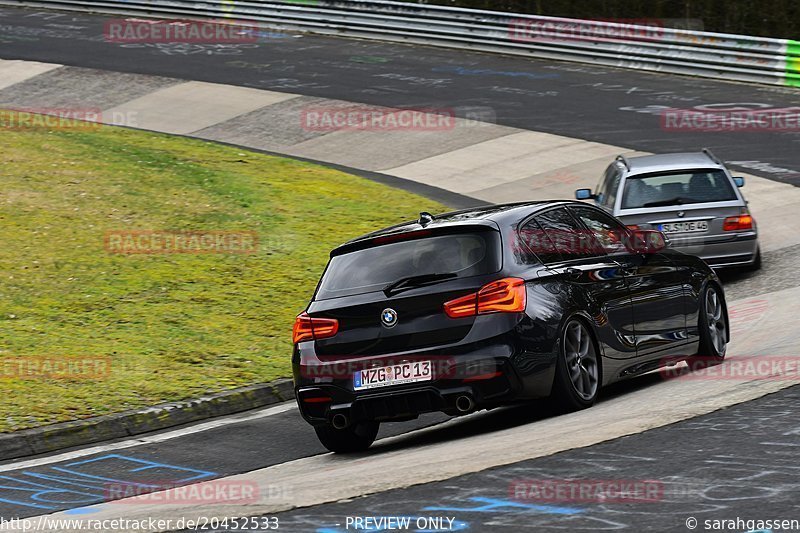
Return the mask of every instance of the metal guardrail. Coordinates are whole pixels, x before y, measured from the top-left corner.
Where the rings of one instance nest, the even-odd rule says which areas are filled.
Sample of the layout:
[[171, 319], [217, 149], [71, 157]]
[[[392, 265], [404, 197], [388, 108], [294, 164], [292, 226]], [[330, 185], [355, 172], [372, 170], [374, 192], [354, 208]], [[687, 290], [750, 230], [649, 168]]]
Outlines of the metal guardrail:
[[167, 18], [221, 18], [261, 24], [269, 28], [455, 48], [558, 60], [576, 61], [608, 66], [699, 76], [746, 82], [800, 87], [800, 41], [676, 29], [653, 26], [539, 16], [377, 0], [286, 0], [282, 1], [102, 0], [44, 0], [40, 1], [0, 0], [0, 5], [36, 7], [124, 16]]

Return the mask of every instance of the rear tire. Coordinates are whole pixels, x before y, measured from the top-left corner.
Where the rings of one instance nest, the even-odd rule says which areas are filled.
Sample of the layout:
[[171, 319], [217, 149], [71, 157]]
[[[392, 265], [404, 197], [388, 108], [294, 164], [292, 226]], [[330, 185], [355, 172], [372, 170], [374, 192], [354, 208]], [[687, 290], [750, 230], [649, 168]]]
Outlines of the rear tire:
[[555, 403], [554, 407], [560, 411], [570, 412], [591, 407], [596, 401], [601, 381], [601, 368], [597, 349], [594, 340], [587, 327], [578, 319], [572, 318], [567, 323], [562, 333], [559, 354], [557, 359], [556, 368], [552, 397]]
[[330, 425], [314, 427], [319, 440], [325, 448], [334, 453], [351, 453], [363, 451], [369, 448], [375, 440], [380, 426], [379, 422], [371, 421], [351, 425], [343, 429], [337, 429]]
[[724, 298], [721, 291], [716, 285], [708, 284], [701, 294], [698, 324], [700, 336], [699, 351], [695, 356], [687, 361], [692, 369], [704, 368], [722, 363], [726, 355], [727, 347], [728, 324], [724, 302]]

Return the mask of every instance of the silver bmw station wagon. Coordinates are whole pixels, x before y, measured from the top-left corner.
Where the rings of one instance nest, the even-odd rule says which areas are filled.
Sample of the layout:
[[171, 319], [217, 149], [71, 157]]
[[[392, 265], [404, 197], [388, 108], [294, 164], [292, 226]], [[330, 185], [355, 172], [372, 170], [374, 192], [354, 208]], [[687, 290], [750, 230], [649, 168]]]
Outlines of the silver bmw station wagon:
[[607, 168], [596, 190], [580, 189], [576, 190], [576, 198], [582, 200], [594, 199], [596, 204], [618, 218], [633, 229], [657, 229], [669, 237], [670, 247], [703, 258], [712, 268], [735, 267], [755, 270], [761, 267], [761, 260], [756, 223], [740, 190], [744, 185], [744, 177], [733, 177], [721, 161], [708, 150], [696, 153], [676, 153], [627, 158], [620, 155]]

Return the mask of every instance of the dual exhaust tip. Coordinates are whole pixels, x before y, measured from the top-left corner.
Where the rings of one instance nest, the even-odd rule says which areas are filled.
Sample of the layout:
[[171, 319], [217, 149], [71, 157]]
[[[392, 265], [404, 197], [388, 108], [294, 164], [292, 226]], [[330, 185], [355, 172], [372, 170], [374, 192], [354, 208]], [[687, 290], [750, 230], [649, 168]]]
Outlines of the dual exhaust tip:
[[455, 404], [456, 408], [459, 413], [464, 414], [472, 412], [475, 408], [475, 404], [472, 398], [468, 395], [461, 395], [456, 398]]
[[345, 414], [339, 413], [333, 416], [331, 422], [334, 428], [338, 430], [344, 429], [348, 426], [350, 422], [348, 417]]
[[[456, 398], [455, 405], [457, 411], [461, 414], [466, 414], [472, 412], [475, 407], [475, 403], [471, 397], [467, 395], [461, 395]], [[337, 413], [331, 418], [331, 423], [334, 428], [338, 430], [342, 430], [348, 427], [350, 423], [348, 416], [342, 413]]]

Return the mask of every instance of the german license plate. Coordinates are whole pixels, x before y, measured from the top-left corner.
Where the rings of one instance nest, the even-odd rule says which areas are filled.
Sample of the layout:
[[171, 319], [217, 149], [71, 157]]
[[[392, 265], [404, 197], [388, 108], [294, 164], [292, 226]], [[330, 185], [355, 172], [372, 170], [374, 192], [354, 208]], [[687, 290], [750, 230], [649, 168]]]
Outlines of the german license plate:
[[659, 231], [666, 233], [681, 233], [700, 232], [708, 230], [708, 221], [694, 221], [688, 222], [663, 223], [658, 226]]
[[415, 361], [361, 370], [355, 373], [353, 377], [354, 390], [362, 390], [409, 383], [429, 381], [433, 379], [432, 366], [431, 361]]

